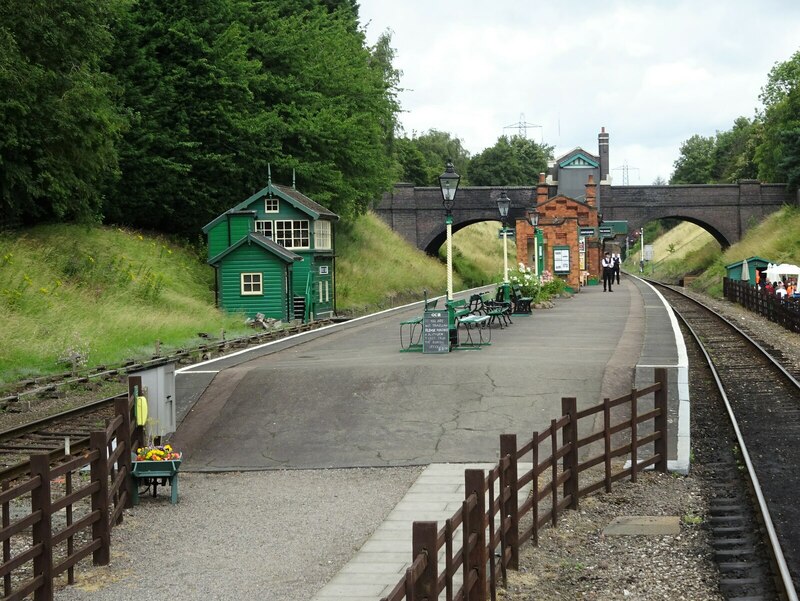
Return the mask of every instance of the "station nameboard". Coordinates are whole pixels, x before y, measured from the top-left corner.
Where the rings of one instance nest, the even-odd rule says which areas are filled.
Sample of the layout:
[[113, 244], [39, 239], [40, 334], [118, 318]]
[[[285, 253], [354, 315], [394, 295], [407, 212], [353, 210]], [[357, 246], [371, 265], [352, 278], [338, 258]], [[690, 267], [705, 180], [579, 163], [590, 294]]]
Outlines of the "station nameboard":
[[596, 228], [592, 227], [579, 227], [579, 236], [592, 238], [597, 236]]

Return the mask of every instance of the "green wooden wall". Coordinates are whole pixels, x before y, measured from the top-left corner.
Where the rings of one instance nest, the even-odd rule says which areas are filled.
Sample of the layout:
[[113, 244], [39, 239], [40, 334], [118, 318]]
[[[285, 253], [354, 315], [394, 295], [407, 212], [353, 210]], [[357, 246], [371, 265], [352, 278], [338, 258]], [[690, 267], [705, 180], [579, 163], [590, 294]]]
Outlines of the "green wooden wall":
[[[288, 319], [287, 310], [287, 297], [284, 290], [287, 264], [269, 252], [254, 244], [245, 244], [224, 258], [219, 268], [219, 283], [220, 305], [230, 312], [242, 311], [249, 317], [255, 317], [256, 313], [262, 313], [266, 316], [285, 321]], [[252, 273], [250, 272], [262, 273], [263, 296], [241, 296], [241, 273]]]

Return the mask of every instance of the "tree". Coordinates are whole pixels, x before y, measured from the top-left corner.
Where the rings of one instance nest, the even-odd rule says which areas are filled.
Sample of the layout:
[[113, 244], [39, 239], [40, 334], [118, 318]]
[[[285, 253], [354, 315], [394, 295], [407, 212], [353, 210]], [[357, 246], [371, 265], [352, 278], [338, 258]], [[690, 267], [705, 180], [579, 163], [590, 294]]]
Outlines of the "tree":
[[187, 235], [196, 235], [200, 227], [221, 212], [250, 194], [257, 180], [252, 157], [258, 157], [263, 146], [258, 134], [251, 83], [258, 74], [259, 64], [247, 57], [248, 47], [245, 28], [237, 21], [237, 5], [230, 0], [210, 0], [200, 3], [189, 0], [175, 0], [165, 5], [157, 0], [141, 0], [133, 4], [116, 29], [117, 46], [110, 60], [110, 66], [124, 87], [124, 102], [133, 114], [132, 125], [120, 144], [121, 179], [109, 192], [105, 210], [108, 221]]
[[102, 183], [114, 176], [117, 166], [116, 141], [126, 122], [116, 101], [117, 91], [113, 78], [101, 70], [101, 63], [113, 44], [109, 26], [118, 4], [116, 0], [64, 0], [54, 3], [0, 0], [0, 108], [0, 208], [6, 222], [30, 223], [46, 220], [93, 220], [99, 217]]
[[702, 184], [710, 182], [713, 163], [714, 139], [709, 137], [705, 137], [695, 134], [683, 143], [680, 148], [680, 155], [674, 164], [675, 169], [670, 179], [670, 184]]
[[460, 185], [471, 183], [468, 178], [468, 167], [470, 159], [469, 153], [463, 146], [463, 141], [449, 133], [431, 129], [420, 135], [412, 137], [411, 141], [424, 158], [426, 175], [423, 182], [417, 185], [439, 186], [438, 178], [445, 169], [447, 159], [452, 159], [455, 171], [462, 176]]
[[501, 136], [494, 146], [486, 149], [471, 159], [469, 166], [469, 178], [472, 185], [482, 186], [497, 185], [534, 185], [538, 180], [538, 174], [546, 171], [548, 159], [552, 159], [553, 147], [539, 144], [522, 136], [516, 135], [511, 137]]
[[663, 177], [659, 176], [658, 175], [652, 183], [653, 186], [663, 186], [668, 185], [668, 183]]
[[751, 121], [745, 117], [739, 117], [735, 121], [733, 126], [730, 130], [716, 134], [711, 173], [711, 183], [733, 183], [741, 179], [755, 179], [758, 174], [758, 168], [755, 158], [756, 149], [760, 137], [761, 125], [757, 120]]
[[792, 189], [797, 187], [795, 174], [800, 167], [800, 156], [793, 132], [800, 128], [800, 50], [787, 61], [775, 65], [769, 74], [767, 83], [763, 89], [760, 98], [764, 104], [763, 119], [763, 133], [755, 153], [758, 164], [760, 178], [765, 181], [779, 182], [793, 180]]

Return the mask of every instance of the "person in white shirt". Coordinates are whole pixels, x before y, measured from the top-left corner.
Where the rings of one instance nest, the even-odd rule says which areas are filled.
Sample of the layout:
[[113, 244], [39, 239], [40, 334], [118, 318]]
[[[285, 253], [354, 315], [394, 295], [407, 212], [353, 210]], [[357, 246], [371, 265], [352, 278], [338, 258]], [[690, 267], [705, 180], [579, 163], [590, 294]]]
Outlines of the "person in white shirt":
[[601, 264], [603, 271], [603, 279], [604, 291], [613, 291], [612, 286], [614, 277], [613, 262], [609, 252], [606, 252], [601, 262]]
[[775, 290], [775, 294], [782, 299], [786, 297], [787, 293], [787, 291], [783, 283], [784, 282], [779, 282]]

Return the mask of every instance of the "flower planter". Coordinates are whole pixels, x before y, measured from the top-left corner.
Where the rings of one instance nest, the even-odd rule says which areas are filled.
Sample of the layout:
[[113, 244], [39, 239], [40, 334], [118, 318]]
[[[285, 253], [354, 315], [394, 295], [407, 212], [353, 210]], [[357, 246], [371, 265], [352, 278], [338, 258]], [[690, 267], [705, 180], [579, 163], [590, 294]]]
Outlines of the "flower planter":
[[137, 460], [133, 459], [131, 474], [134, 481], [132, 501], [135, 506], [139, 501], [139, 486], [145, 484], [152, 487], [152, 496], [156, 497], [159, 483], [163, 486], [169, 483], [171, 491], [171, 504], [178, 504], [178, 473], [182, 459], [152, 461], [154, 460]]

